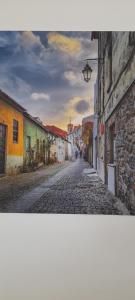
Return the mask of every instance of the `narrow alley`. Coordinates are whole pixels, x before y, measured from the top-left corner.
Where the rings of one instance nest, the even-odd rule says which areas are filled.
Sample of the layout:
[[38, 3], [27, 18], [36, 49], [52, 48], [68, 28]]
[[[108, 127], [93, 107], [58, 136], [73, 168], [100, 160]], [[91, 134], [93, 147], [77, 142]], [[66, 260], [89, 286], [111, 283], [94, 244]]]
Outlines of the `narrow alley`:
[[[90, 168], [88, 163], [83, 160], [78, 158], [75, 162], [68, 162], [61, 164], [56, 164], [47, 168], [41, 169], [35, 172], [27, 173], [11, 177], [4, 177], [0, 179], [1, 183], [0, 188], [0, 211], [13, 212], [36, 213], [52, 213], [75, 214], [114, 214], [127, 215], [129, 212], [121, 201], [112, 195], [99, 177], [94, 170]], [[11, 194], [9, 198], [9, 189]], [[7, 200], [6, 197], [6, 192], [7, 194]]]
[[[9, 51], [4, 45], [3, 50], [5, 61], [0, 60], [4, 70], [1, 74], [0, 87], [0, 212], [22, 213], [94, 214], [135, 215], [135, 75], [135, 31], [129, 31], [120, 32], [114, 31], [96, 31], [50, 32], [46, 31], [42, 32], [6, 32], [0, 33], [0, 38], [9, 41]], [[6, 61], [11, 61], [19, 69], [18, 78], [18, 89], [15, 83], [17, 74], [13, 72], [12, 67], [8, 69]], [[37, 45], [31, 47], [31, 40], [41, 42], [39, 52], [35, 50]], [[20, 74], [23, 74], [24, 88], [22, 88]], [[34, 70], [30, 57], [34, 57]], [[26, 46], [28, 42], [30, 47], [28, 52]], [[17, 58], [15, 49], [19, 49]], [[48, 49], [44, 54], [41, 49]], [[20, 41], [24, 45], [20, 48]], [[32, 71], [28, 72], [28, 66]], [[11, 77], [15, 78], [10, 82]]]

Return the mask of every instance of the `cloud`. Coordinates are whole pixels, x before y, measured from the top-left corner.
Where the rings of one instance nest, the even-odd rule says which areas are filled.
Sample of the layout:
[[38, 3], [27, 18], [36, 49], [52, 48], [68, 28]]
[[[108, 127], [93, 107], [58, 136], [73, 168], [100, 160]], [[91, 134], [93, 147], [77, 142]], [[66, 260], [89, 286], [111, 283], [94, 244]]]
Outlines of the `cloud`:
[[3, 73], [5, 72], [1, 73], [0, 74], [0, 88], [4, 91], [10, 96], [12, 97], [22, 105], [27, 108], [28, 103], [29, 102], [25, 100], [27, 99], [28, 100], [31, 93], [31, 87], [28, 83], [21, 79], [11, 74], [9, 75], [7, 72]]
[[70, 82], [74, 84], [75, 81], [76, 83], [77, 79], [77, 75], [72, 71], [66, 71], [68, 72], [64, 72], [64, 76], [67, 80], [72, 81]]
[[42, 44], [39, 36], [34, 34], [33, 32], [29, 31], [26, 31], [22, 32], [22, 33], [20, 37], [20, 42], [21, 46], [25, 48], [32, 47], [33, 45], [37, 45], [43, 48], [45, 47]]
[[70, 55], [76, 55], [81, 49], [81, 45], [80, 41], [74, 38], [71, 38], [59, 33], [58, 33], [53, 32], [48, 34], [48, 43], [54, 47], [54, 48], [66, 53], [68, 53]]
[[49, 94], [45, 93], [32, 93], [31, 95], [31, 99], [36, 101], [41, 100], [49, 100], [50, 98]]
[[89, 107], [89, 103], [85, 100], [80, 100], [75, 106], [76, 111], [81, 114], [86, 112], [87, 110], [88, 112]]
[[[33, 115], [38, 116], [46, 123], [56, 124], [61, 127], [65, 128], [71, 116], [73, 122], [81, 122], [81, 118], [91, 113], [93, 109], [93, 83], [94, 85], [97, 69], [97, 64], [93, 63], [91, 66], [93, 70], [91, 80], [89, 84], [84, 82], [81, 70], [84, 66], [83, 59], [89, 57], [97, 57], [96, 51], [97, 47], [95, 43], [90, 41], [90, 32], [45, 32], [12, 31], [8, 32], [0, 32], [0, 65], [1, 69], [0, 76], [0, 87], [28, 110]], [[80, 113], [81, 108], [82, 109], [78, 103], [82, 100], [86, 100], [90, 105], [90, 106], [86, 113]]]
[[66, 71], [65, 73], [64, 71], [64, 78], [68, 80], [71, 86], [84, 86], [84, 83], [81, 72], [77, 71], [79, 72], [70, 71]]
[[[59, 118], [58, 119], [58, 115], [54, 116], [54, 120], [53, 118], [54, 123], [61, 127], [66, 129], [67, 127], [67, 125], [71, 117], [72, 122], [74, 123], [75, 119], [78, 123], [81, 123], [82, 115], [81, 118], [80, 119], [81, 112], [76, 109], [77, 104], [81, 102], [82, 100], [83, 99], [79, 96], [76, 96], [72, 98], [67, 100], [67, 103], [65, 103], [64, 108], [64, 109], [58, 112], [59, 116]], [[89, 114], [89, 106], [88, 102], [84, 100], [86, 102], [81, 109], [83, 110], [82, 114], [85, 112], [88, 116]], [[87, 105], [87, 110], [86, 107], [86, 103]], [[85, 105], [85, 110], [84, 108]]]

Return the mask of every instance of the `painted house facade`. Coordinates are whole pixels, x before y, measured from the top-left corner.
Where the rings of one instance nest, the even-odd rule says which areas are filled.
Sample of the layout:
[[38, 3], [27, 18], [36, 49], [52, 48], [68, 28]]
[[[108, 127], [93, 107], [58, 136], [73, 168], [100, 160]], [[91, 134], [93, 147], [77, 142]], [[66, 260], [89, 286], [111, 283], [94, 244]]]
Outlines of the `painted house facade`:
[[10, 97], [2, 91], [0, 91], [0, 175], [9, 174], [7, 175], [17, 174], [21, 172], [26, 172], [34, 170], [41, 166], [56, 162], [62, 162], [69, 159], [69, 146], [70, 144], [67, 139], [67, 132], [55, 126], [45, 126], [39, 118], [32, 117], [23, 107]]
[[47, 143], [48, 139], [48, 134], [47, 130], [39, 119], [33, 117], [27, 113], [25, 113], [24, 116], [24, 168], [25, 172], [27, 170], [36, 168], [46, 164], [47, 163], [48, 151]]
[[74, 142], [74, 136], [72, 131], [71, 130], [68, 134], [68, 141], [69, 143], [68, 148], [69, 158], [70, 160], [74, 160], [75, 158], [75, 151], [78, 150], [78, 149]]
[[7, 94], [0, 90], [0, 174], [16, 174], [22, 171], [23, 167], [24, 144], [23, 131], [24, 133], [24, 119], [23, 114], [25, 110], [23, 107], [16, 102], [10, 97]]
[[82, 123], [82, 138], [84, 146], [83, 147], [83, 155], [85, 159], [89, 162], [92, 167], [93, 163], [93, 115], [83, 118]]
[[55, 160], [55, 161], [60, 162], [62, 162], [68, 159], [68, 147], [67, 132], [53, 125], [46, 126], [46, 127], [50, 133], [51, 134], [55, 137], [55, 139], [51, 146], [50, 153], [51, 151], [51, 157], [56, 159]]

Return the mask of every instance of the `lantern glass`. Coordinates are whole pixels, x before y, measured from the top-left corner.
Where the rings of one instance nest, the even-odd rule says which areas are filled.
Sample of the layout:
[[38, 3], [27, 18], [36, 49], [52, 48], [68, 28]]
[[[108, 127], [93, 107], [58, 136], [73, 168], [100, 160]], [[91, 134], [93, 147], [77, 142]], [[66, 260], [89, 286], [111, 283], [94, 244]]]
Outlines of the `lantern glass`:
[[91, 68], [87, 62], [86, 65], [82, 71], [84, 79], [86, 82], [90, 82], [89, 81], [91, 78], [92, 69]]

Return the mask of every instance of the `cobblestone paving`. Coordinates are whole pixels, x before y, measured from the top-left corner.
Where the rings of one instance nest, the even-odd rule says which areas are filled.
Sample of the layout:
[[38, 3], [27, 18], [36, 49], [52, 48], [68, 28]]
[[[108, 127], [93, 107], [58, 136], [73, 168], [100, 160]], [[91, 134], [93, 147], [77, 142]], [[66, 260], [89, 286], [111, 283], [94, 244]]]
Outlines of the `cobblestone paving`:
[[43, 169], [41, 169], [35, 172], [21, 174], [17, 176], [0, 178], [0, 212], [11, 212], [40, 213], [87, 214], [116, 214], [127, 215], [129, 212], [122, 202], [111, 194], [98, 176], [90, 168], [88, 163], [83, 160], [78, 159], [76, 162], [66, 162], [63, 164], [56, 164]]
[[72, 163], [67, 167], [55, 175], [54, 180], [47, 182], [45, 186], [46, 190], [38, 200], [24, 212], [40, 213], [79, 214], [116, 214], [125, 215], [129, 214], [129, 212], [122, 202], [111, 194], [101, 180], [96, 174], [89, 174], [90, 169], [88, 163], [78, 159], [77, 161]]
[[[56, 174], [65, 167], [69, 165], [68, 161], [62, 164], [57, 164], [51, 165], [33, 172], [20, 174], [16, 176], [10, 176], [0, 177], [0, 212], [17, 212], [19, 211], [15, 208], [18, 206], [19, 200], [24, 196], [22, 195], [27, 195], [37, 187], [39, 186], [50, 178]], [[20, 212], [22, 211], [20, 205]]]

